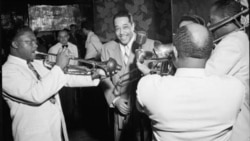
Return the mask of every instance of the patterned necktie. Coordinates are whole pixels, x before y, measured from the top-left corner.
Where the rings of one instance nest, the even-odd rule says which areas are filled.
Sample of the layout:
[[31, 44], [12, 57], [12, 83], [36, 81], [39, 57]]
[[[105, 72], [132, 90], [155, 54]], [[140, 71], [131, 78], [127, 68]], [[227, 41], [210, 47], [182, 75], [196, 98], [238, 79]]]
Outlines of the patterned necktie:
[[[32, 70], [32, 71], [35, 75], [38, 80], [41, 80], [41, 77], [34, 67], [31, 63], [30, 61], [27, 61], [28, 68], [31, 70]], [[49, 99], [51, 103], [55, 104], [56, 100], [54, 96], [53, 96]]]
[[39, 74], [35, 69], [33, 65], [32, 66], [31, 62], [28, 61], [27, 64], [29, 69], [32, 70], [32, 71], [35, 75], [38, 80], [41, 80], [41, 76]]
[[124, 63], [127, 65], [129, 58], [129, 47], [127, 46], [125, 46], [125, 50], [124, 59]]

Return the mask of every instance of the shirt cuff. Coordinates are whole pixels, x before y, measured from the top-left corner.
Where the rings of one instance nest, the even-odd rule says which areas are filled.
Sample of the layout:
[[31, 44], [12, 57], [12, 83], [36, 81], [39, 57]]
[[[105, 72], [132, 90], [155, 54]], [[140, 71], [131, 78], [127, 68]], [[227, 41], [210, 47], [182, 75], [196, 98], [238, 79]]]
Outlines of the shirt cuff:
[[114, 99], [110, 105], [110, 108], [114, 108], [115, 106], [115, 102], [121, 97], [119, 96], [115, 98]]

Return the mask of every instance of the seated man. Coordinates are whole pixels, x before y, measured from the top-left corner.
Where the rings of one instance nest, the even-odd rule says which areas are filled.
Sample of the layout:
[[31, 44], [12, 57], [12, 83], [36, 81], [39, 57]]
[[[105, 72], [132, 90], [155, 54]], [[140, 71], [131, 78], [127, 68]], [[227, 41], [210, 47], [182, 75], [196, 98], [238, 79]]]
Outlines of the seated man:
[[17, 32], [12, 41], [10, 54], [2, 69], [2, 84], [3, 96], [10, 108], [10, 112], [12, 119], [12, 127], [13, 137], [15, 141], [63, 141], [61, 140], [68, 141], [65, 123], [58, 92], [63, 86], [79, 87], [96, 86], [98, 85], [100, 80], [90, 76], [86, 76], [76, 75], [78, 76], [64, 74], [63, 70], [69, 64], [69, 52], [67, 48], [59, 50], [58, 54], [56, 58], [56, 63], [50, 71], [43, 64], [42, 60], [33, 60], [36, 56], [35, 52], [36, 52], [38, 46], [36, 42], [36, 37], [30, 28], [24, 28], [17, 31]]
[[[205, 72], [205, 64], [211, 53], [213, 46], [213, 40], [209, 31], [205, 27], [198, 24], [189, 24], [182, 27], [178, 30], [174, 40], [176, 59], [174, 63], [177, 68], [175, 75], [171, 76], [148, 75], [144, 77], [139, 81], [137, 89], [137, 106], [139, 110], [146, 113], [152, 121], [153, 133], [154, 140], [159, 141], [213, 141], [217, 140], [222, 141], [228, 141], [232, 133], [232, 127], [243, 103], [245, 90], [243, 83], [233, 77], [224, 75], [220, 76], [212, 75], [207, 75]], [[137, 62], [137, 66], [144, 72], [146, 72], [144, 65]]]

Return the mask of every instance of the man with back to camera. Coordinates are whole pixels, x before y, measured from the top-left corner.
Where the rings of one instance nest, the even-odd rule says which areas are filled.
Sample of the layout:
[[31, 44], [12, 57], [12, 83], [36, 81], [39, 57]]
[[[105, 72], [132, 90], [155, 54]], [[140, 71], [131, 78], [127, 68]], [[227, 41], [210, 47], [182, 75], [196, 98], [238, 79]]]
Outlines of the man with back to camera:
[[[250, 123], [249, 100], [249, 40], [247, 34], [243, 31], [239, 31], [239, 25], [237, 25], [235, 21], [232, 21], [212, 31], [215, 39], [225, 35], [225, 36], [215, 47], [210, 58], [208, 60], [206, 66], [206, 70], [208, 73], [221, 75], [225, 74], [233, 76], [237, 78], [242, 81], [245, 85], [246, 90], [245, 99], [244, 105], [242, 105], [242, 109], [237, 119], [237, 121], [233, 128], [233, 132], [231, 140], [234, 141], [250, 141]], [[240, 12], [241, 12], [242, 8], [241, 4], [233, 0], [219, 0], [212, 4], [210, 11], [210, 21], [212, 25], [217, 23], [228, 17], [231, 17]]]
[[[174, 76], [147, 75], [140, 80], [137, 87], [137, 106], [139, 110], [147, 114], [151, 120], [153, 131], [153, 141], [185, 141], [189, 140], [196, 141], [228, 141], [232, 133], [232, 128], [240, 109], [241, 105], [243, 104], [245, 91], [244, 86], [240, 81], [233, 77], [223, 75], [219, 76], [206, 74], [205, 70], [205, 66], [213, 48], [213, 39], [209, 31], [203, 26], [193, 23], [194, 24], [189, 24], [178, 29], [177, 33], [174, 37], [174, 44], [176, 48], [175, 54], [176, 58], [174, 62], [177, 69]], [[137, 62], [137, 66], [143, 73], [147, 73], [147, 70], [141, 62]]]
[[[136, 140], [135, 134], [138, 133], [138, 126], [139, 122], [143, 121], [143, 118], [139, 119], [141, 114], [136, 111], [135, 104], [135, 92], [137, 81], [126, 83], [132, 80], [132, 79], [140, 77], [140, 75], [138, 72], [134, 72], [121, 78], [123, 75], [136, 68], [135, 59], [135, 50], [138, 45], [134, 41], [136, 40], [135, 25], [132, 15], [126, 11], [121, 11], [114, 15], [113, 22], [117, 39], [109, 42], [105, 44], [102, 50], [101, 57], [102, 61], [107, 61], [111, 57], [115, 59], [122, 67], [121, 71], [120, 71], [112, 77], [104, 80], [103, 85], [105, 97], [110, 108], [114, 108], [114, 137], [116, 141], [130, 140], [131, 141]], [[154, 41], [150, 39], [146, 39], [146, 43], [142, 45], [142, 49], [148, 51], [152, 51], [154, 46]], [[118, 82], [126, 82], [121, 84]], [[145, 119], [146, 123], [148, 121]]]
[[68, 141], [68, 138], [64, 118], [61, 107], [60, 99], [57, 92], [64, 86], [73, 87], [82, 87], [97, 86], [100, 80], [96, 79], [91, 76], [70, 75], [64, 74], [63, 70], [68, 65], [70, 56], [68, 49], [60, 49], [57, 55], [55, 64], [50, 71], [44, 66], [42, 60], [35, 60], [37, 47], [36, 38], [33, 32], [30, 28], [23, 28], [17, 31], [17, 32], [12, 40], [11, 48], [11, 52], [2, 68], [2, 84], [3, 96], [10, 108], [10, 112], [12, 120], [12, 127], [13, 137], [15, 141], [61, 141], [63, 140]]

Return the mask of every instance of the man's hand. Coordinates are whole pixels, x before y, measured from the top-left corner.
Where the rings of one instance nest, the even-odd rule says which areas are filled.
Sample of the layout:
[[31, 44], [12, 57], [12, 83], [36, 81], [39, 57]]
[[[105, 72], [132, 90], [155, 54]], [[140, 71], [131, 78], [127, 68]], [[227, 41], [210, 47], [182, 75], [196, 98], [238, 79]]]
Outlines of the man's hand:
[[145, 75], [150, 73], [150, 70], [147, 65], [140, 63], [140, 61], [137, 61], [136, 64], [138, 69]]
[[94, 72], [93, 70], [92, 79], [105, 78], [106, 76], [106, 75], [103, 69], [96, 69]]
[[57, 54], [56, 61], [56, 65], [59, 66], [63, 71], [65, 68], [69, 63], [70, 58], [69, 54], [69, 50], [67, 49], [60, 49]]
[[114, 105], [118, 110], [121, 114], [125, 115], [129, 114], [129, 110], [128, 101], [122, 98], [118, 98], [115, 102]]

